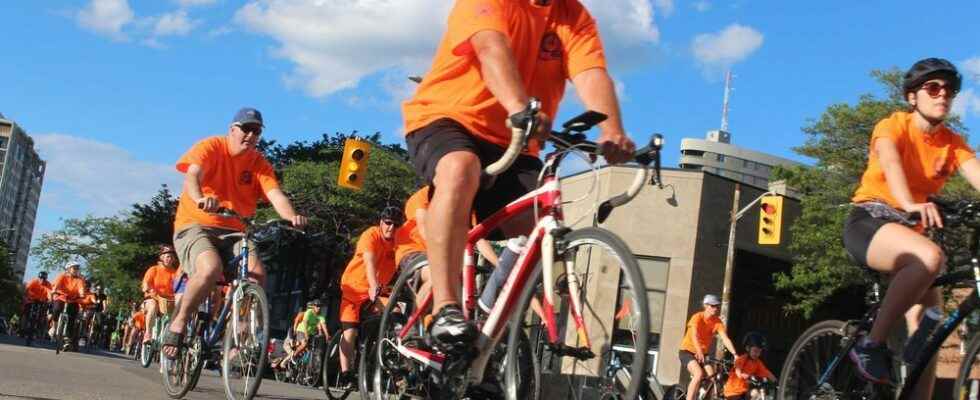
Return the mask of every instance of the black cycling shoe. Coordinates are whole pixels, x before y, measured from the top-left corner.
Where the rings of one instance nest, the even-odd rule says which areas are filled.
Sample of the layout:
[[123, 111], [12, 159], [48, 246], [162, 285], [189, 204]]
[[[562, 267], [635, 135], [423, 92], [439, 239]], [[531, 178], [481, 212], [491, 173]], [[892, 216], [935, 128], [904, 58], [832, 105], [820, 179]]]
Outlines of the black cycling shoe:
[[473, 322], [466, 320], [458, 304], [451, 304], [441, 308], [434, 318], [429, 330], [429, 336], [431, 343], [436, 349], [445, 353], [458, 353], [468, 350], [476, 339], [479, 332]]
[[341, 372], [338, 378], [337, 388], [344, 390], [349, 390], [354, 389], [355, 382], [357, 378], [355, 375], [354, 371]]

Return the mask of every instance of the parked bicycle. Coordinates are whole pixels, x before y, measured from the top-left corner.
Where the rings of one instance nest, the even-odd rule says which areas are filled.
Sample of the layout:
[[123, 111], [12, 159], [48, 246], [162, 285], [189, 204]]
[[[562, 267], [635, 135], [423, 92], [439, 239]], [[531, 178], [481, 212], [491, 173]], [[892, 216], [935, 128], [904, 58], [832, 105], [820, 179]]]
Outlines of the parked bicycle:
[[[895, 387], [870, 383], [860, 377], [847, 355], [858, 339], [870, 330], [881, 301], [881, 287], [873, 276], [871, 289], [866, 300], [868, 310], [861, 319], [847, 321], [831, 320], [819, 322], [803, 333], [791, 349], [782, 369], [778, 393], [779, 399], [893, 398], [896, 392], [899, 400], [909, 399], [924, 370], [935, 356], [941, 345], [963, 320], [980, 306], [977, 290], [980, 286], [980, 244], [977, 239], [980, 232], [980, 202], [962, 201], [954, 203], [934, 198], [929, 199], [939, 207], [943, 220], [944, 230], [932, 230], [930, 236], [941, 244], [945, 243], [944, 234], [957, 226], [968, 230], [968, 254], [949, 254], [950, 271], [936, 278], [931, 287], [971, 287], [971, 292], [966, 299], [930, 332], [921, 348], [904, 367], [906, 373], [899, 376], [898, 372], [903, 368], [899, 360], [893, 361], [892, 381], [898, 383]], [[968, 351], [956, 381], [954, 393], [969, 393], [971, 388], [977, 387], [976, 374], [980, 373], [977, 357], [980, 352], [980, 340], [975, 337], [971, 342], [974, 352]]]
[[[540, 188], [511, 203], [469, 231], [463, 270], [463, 310], [468, 319], [475, 316], [476, 284], [474, 245], [503, 223], [526, 211], [533, 211], [537, 221], [526, 246], [485, 321], [477, 319], [480, 332], [475, 351], [460, 355], [450, 355], [432, 351], [424, 341], [423, 316], [431, 313], [432, 293], [419, 300], [399, 293], [399, 285], [410, 279], [403, 274], [393, 289], [393, 298], [382, 313], [373, 386], [373, 397], [378, 400], [422, 393], [430, 398], [460, 399], [467, 395], [527, 400], [536, 399], [541, 374], [532, 367], [535, 363], [524, 327], [525, 321], [536, 316], [530, 305], [533, 297], [541, 306], [548, 335], [547, 346], [554, 356], [563, 357], [584, 375], [597, 376], [602, 369], [601, 348], [610, 344], [610, 336], [603, 331], [608, 321], [585, 319], [596, 316], [595, 310], [609, 307], [592, 303], [592, 292], [616, 293], [617, 302], [630, 301], [637, 327], [636, 348], [648, 348], [649, 320], [645, 285], [634, 256], [623, 241], [607, 230], [591, 227], [572, 230], [565, 225], [561, 207], [564, 201], [558, 179], [558, 167], [568, 154], [578, 151], [586, 153], [590, 162], [599, 152], [599, 145], [586, 140], [583, 133], [607, 117], [598, 112], [587, 112], [563, 124], [563, 132], [554, 132], [549, 141], [557, 149], [547, 156]], [[647, 183], [649, 163], [656, 162], [655, 170], [659, 171], [659, 151], [663, 137], [655, 135], [651, 145], [636, 152], [633, 157], [640, 165], [631, 186], [626, 192], [604, 202], [596, 209], [601, 223], [614, 208], [630, 201]], [[525, 114], [524, 129], [515, 130], [512, 144], [500, 161], [489, 166], [486, 172], [492, 175], [507, 168], [536, 129], [539, 102], [532, 100]], [[643, 378], [615, 383], [625, 399], [635, 399], [642, 386]], [[638, 357], [632, 364], [629, 377], [644, 376], [646, 357]], [[558, 336], [558, 321], [574, 320], [576, 334]], [[556, 283], [570, 290], [570, 303], [557, 303]], [[556, 267], [563, 274], [563, 282], [556, 282]], [[497, 346], [506, 334], [506, 346]], [[408, 318], [403, 323], [402, 310]], [[543, 290], [537, 291], [539, 281]]]
[[257, 231], [268, 229], [285, 229], [303, 233], [287, 225], [288, 221], [276, 219], [262, 224], [254, 224], [252, 220], [240, 217], [235, 211], [221, 207], [215, 214], [228, 218], [237, 218], [246, 225], [245, 232], [230, 233], [221, 238], [227, 240], [238, 239], [239, 254], [227, 261], [227, 266], [233, 270], [233, 279], [229, 282], [218, 284], [229, 288], [218, 316], [212, 315], [212, 300], [210, 295], [202, 302], [197, 314], [189, 318], [185, 328], [186, 340], [173, 360], [163, 357], [164, 370], [163, 382], [167, 395], [178, 400], [197, 385], [204, 362], [217, 352], [221, 353], [221, 374], [226, 396], [229, 400], [241, 399], [250, 400], [254, 397], [262, 381], [266, 364], [269, 322], [269, 310], [267, 297], [263, 288], [248, 278], [248, 262], [251, 249], [250, 241]]

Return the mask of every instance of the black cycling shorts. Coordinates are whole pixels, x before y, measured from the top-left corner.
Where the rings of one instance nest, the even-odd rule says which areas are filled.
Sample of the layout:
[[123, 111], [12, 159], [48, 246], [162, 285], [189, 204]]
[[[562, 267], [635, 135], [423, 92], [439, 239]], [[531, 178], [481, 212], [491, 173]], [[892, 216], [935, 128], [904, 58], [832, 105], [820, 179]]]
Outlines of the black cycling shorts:
[[692, 352], [685, 350], [679, 350], [679, 358], [682, 368], [686, 369], [690, 361], [694, 361], [703, 367], [702, 363], [698, 362], [695, 356]]
[[[475, 138], [466, 128], [456, 121], [448, 118], [442, 118], [410, 133], [406, 139], [409, 154], [416, 173], [429, 184], [433, 184], [437, 164], [445, 154], [456, 151], [465, 151], [477, 154], [483, 168], [498, 160], [504, 152], [503, 148], [491, 143]], [[539, 158], [523, 154], [518, 157], [510, 168], [502, 173], [491, 183], [482, 183], [474, 201], [473, 207], [479, 221], [483, 220], [516, 199], [537, 188], [538, 176], [544, 164]]]
[[877, 218], [871, 215], [868, 211], [861, 207], [853, 207], [844, 224], [843, 237], [843, 243], [847, 252], [854, 261], [862, 266], [867, 267], [867, 251], [874, 236], [880, 228], [886, 224], [894, 222], [881, 218]]

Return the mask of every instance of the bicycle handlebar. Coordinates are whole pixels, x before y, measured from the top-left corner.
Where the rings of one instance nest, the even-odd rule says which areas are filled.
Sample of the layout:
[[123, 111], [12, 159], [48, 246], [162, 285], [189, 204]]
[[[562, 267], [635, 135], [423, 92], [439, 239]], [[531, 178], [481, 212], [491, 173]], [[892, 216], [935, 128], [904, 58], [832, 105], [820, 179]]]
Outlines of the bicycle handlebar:
[[306, 235], [306, 231], [291, 226], [291, 222], [287, 220], [279, 218], [271, 219], [261, 224], [255, 224], [242, 216], [232, 209], [224, 207], [220, 207], [212, 213], [226, 218], [236, 218], [247, 226], [254, 228], [265, 227], [263, 226], [279, 225], [280, 228], [296, 232], [301, 234]]
[[[661, 185], [661, 160], [660, 153], [664, 140], [662, 134], [654, 134], [648, 145], [634, 152], [631, 159], [641, 165], [628, 189], [622, 193], [604, 201], [599, 207], [597, 213], [598, 223], [604, 222], [614, 208], [627, 203], [637, 196], [649, 176], [650, 163], [653, 164], [654, 176], [650, 183]], [[489, 175], [497, 175], [511, 166], [526, 144], [531, 134], [537, 130], [538, 124], [537, 114], [540, 110], [541, 104], [539, 100], [532, 98], [526, 109], [510, 117], [507, 122], [512, 128], [512, 136], [510, 144], [500, 159], [484, 168], [484, 172]], [[604, 114], [593, 111], [588, 111], [564, 123], [562, 131], [552, 131], [547, 141], [551, 143], [558, 149], [576, 149], [593, 156], [602, 156], [602, 148], [598, 143], [587, 140], [582, 132], [586, 131], [608, 118]]]

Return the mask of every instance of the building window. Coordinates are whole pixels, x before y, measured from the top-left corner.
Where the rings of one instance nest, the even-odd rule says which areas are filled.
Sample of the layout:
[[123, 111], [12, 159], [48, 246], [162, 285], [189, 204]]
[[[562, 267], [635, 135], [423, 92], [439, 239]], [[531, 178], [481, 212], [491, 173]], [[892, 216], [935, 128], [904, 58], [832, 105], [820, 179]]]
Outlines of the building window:
[[748, 168], [753, 164], [751, 161], [747, 160], [743, 160], [743, 168], [749, 169]]
[[716, 154], [716, 157], [717, 161], [723, 163], [725, 160], [725, 155], [723, 154]]
[[[646, 296], [650, 313], [649, 323], [651, 336], [650, 349], [659, 349], [660, 343], [659, 339], [662, 332], [669, 267], [669, 259], [664, 258], [636, 256], [646, 287]], [[628, 333], [631, 329], [627, 320], [616, 321], [615, 327], [618, 331]], [[617, 310], [621, 310], [624, 305], [622, 292], [617, 297]]]

